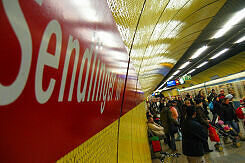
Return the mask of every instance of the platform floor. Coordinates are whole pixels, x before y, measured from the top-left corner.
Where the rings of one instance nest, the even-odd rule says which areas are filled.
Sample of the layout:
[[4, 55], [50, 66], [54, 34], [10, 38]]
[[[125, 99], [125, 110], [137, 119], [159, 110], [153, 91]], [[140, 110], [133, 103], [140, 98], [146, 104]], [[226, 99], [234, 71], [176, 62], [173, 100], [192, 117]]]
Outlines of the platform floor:
[[[245, 163], [245, 142], [240, 141], [241, 145], [239, 148], [234, 147], [232, 144], [228, 144], [224, 145], [223, 143], [223, 152], [219, 152], [215, 150], [214, 145], [215, 143], [209, 141], [209, 145], [210, 149], [213, 149], [214, 151], [204, 156], [207, 163]], [[187, 163], [186, 157], [183, 155], [182, 155], [178, 158], [165, 159], [165, 162], [172, 163]], [[177, 148], [179, 153], [182, 153], [181, 142], [182, 141], [178, 141], [176, 142]], [[164, 146], [163, 151], [169, 152], [171, 151], [168, 147], [167, 145], [162, 145]], [[151, 161], [154, 163], [161, 163], [159, 159], [155, 159]]]

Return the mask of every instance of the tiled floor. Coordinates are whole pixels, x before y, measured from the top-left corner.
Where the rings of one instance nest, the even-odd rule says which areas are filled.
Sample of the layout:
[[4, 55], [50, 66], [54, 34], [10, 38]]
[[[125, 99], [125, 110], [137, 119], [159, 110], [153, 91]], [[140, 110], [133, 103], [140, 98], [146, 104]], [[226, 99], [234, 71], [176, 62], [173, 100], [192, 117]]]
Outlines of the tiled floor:
[[[214, 151], [210, 153], [205, 155], [205, 159], [207, 163], [245, 163], [245, 142], [239, 142], [241, 143], [241, 147], [237, 148], [230, 144], [223, 145], [223, 152], [219, 152], [215, 150]], [[178, 158], [165, 159], [165, 162], [174, 163], [187, 163], [186, 157], [183, 155], [182, 155]], [[179, 153], [182, 153], [181, 143], [179, 140], [177, 143], [176, 141], [177, 148]], [[163, 151], [170, 152], [170, 151], [167, 145], [164, 144], [163, 147]], [[209, 142], [210, 148], [211, 149], [215, 149], [213, 145], [216, 144], [213, 142]], [[160, 163], [160, 160], [156, 159], [151, 161], [154, 163]]]

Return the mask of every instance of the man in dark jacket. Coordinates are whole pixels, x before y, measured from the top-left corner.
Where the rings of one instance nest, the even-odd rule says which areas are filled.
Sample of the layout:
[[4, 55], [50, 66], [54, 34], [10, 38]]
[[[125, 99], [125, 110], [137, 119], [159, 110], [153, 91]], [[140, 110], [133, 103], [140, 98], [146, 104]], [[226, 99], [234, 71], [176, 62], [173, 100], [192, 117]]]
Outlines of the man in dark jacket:
[[215, 124], [215, 122], [217, 118], [217, 117], [221, 115], [221, 104], [220, 104], [218, 96], [216, 96], [215, 98], [214, 96], [213, 105], [213, 109], [212, 114], [213, 112], [213, 117], [212, 124]]
[[210, 149], [209, 150], [208, 139], [208, 134], [209, 122], [209, 118], [206, 114], [204, 108], [203, 109], [202, 99], [197, 99], [196, 102], [197, 106], [196, 107], [197, 116], [195, 117], [197, 117], [197, 121], [204, 127], [207, 139], [206, 140], [203, 145], [204, 145], [204, 152], [207, 153], [214, 151]]
[[217, 95], [218, 94], [216, 94], [214, 89], [212, 89], [210, 94], [209, 94], [208, 98], [207, 98], [209, 103], [213, 101]]
[[183, 154], [187, 156], [187, 159], [189, 163], [198, 162], [198, 163], [205, 162], [203, 155], [204, 155], [204, 151], [203, 142], [205, 142], [207, 140], [207, 136], [204, 127], [197, 121], [196, 120], [196, 110], [194, 106], [191, 106], [187, 107], [187, 119], [184, 120], [182, 128], [182, 138], [183, 136], [182, 142], [182, 146]]
[[162, 125], [164, 128], [165, 136], [166, 134], [167, 141], [169, 148], [173, 150], [174, 151], [176, 151], [175, 137], [174, 136], [175, 132], [172, 130], [173, 128], [172, 124], [173, 125], [178, 125], [178, 123], [174, 118], [173, 120], [172, 113], [168, 107], [164, 107], [162, 110], [161, 115], [160, 113], [160, 118]]
[[204, 110], [206, 115], [210, 114], [209, 113], [207, 110], [207, 107], [208, 105], [205, 99], [204, 94], [202, 90], [201, 89], [195, 99], [195, 101], [200, 100], [202, 101], [202, 106]]
[[177, 107], [180, 109], [181, 109], [184, 102], [181, 97], [178, 97], [177, 103]]

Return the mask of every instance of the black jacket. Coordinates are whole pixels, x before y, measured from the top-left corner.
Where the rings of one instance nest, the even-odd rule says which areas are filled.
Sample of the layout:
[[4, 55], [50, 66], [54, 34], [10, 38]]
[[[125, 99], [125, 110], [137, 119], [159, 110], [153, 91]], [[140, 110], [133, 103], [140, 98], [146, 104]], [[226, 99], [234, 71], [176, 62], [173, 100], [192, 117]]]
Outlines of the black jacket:
[[181, 100], [177, 100], [177, 106], [181, 111], [181, 109], [183, 105], [183, 101]]
[[204, 128], [200, 123], [195, 120], [191, 118], [186, 118], [188, 119], [184, 120], [182, 128], [182, 146], [183, 154], [187, 156], [203, 156], [204, 154], [204, 149], [203, 144], [207, 139], [208, 138]]
[[209, 103], [215, 100], [213, 99], [218, 95], [215, 93], [210, 93], [208, 97], [209, 98], [207, 98]]
[[232, 105], [230, 104], [225, 104], [223, 103], [221, 107], [221, 114], [220, 116], [221, 120], [225, 121], [223, 122], [227, 121], [231, 121], [233, 120], [238, 121], [238, 119], [235, 113], [235, 111]]
[[220, 105], [219, 101], [214, 100], [213, 103], [213, 113], [217, 113], [220, 117], [221, 113], [221, 103]]
[[202, 125], [207, 128], [209, 127], [209, 123], [206, 121], [209, 119], [205, 112], [204, 108], [200, 107], [202, 106], [197, 106], [199, 107], [196, 107], [197, 116], [196, 117], [197, 121]]
[[180, 124], [182, 124], [186, 117], [186, 113], [187, 105], [185, 104], [183, 104], [181, 109], [180, 112]]

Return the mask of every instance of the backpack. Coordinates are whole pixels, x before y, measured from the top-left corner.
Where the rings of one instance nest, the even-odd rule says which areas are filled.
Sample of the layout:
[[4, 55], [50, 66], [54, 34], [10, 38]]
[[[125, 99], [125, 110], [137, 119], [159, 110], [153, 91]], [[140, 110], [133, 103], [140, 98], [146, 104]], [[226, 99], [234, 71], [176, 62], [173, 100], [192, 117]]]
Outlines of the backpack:
[[209, 105], [208, 105], [210, 110], [213, 110], [214, 109], [213, 102], [210, 102]]

